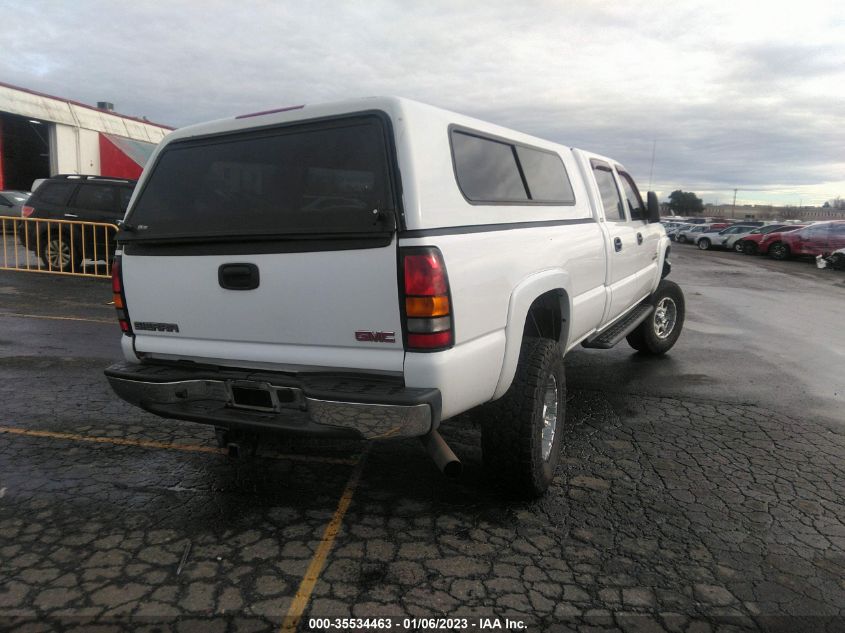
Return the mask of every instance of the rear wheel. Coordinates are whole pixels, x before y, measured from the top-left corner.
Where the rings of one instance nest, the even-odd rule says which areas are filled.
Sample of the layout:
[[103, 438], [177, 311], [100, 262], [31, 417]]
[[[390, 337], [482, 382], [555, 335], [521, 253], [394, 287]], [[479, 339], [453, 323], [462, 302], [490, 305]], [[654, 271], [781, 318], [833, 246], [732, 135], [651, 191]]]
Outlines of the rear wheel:
[[626, 337], [630, 346], [638, 351], [653, 355], [662, 355], [672, 348], [680, 335], [683, 326], [685, 315], [685, 302], [683, 293], [678, 285], [668, 280], [663, 280], [649, 299], [655, 309], [651, 317], [645, 320], [632, 332]]
[[707, 238], [703, 238], [698, 241], [697, 245], [700, 250], [707, 250], [711, 247], [711, 243], [709, 239]]
[[744, 245], [742, 241], [736, 241], [733, 247], [733, 250], [738, 253], [743, 253], [744, 251]]
[[70, 234], [65, 231], [42, 232], [40, 240], [41, 250], [40, 256], [45, 266], [53, 271], [66, 272], [81, 272], [82, 257], [76, 244], [72, 244]]
[[776, 242], [770, 246], [769, 250], [769, 254], [773, 259], [778, 260], [784, 260], [790, 257], [791, 253], [789, 247], [785, 244], [781, 242]]
[[555, 341], [543, 338], [524, 338], [518, 366], [512, 385], [502, 398], [484, 408], [484, 418], [482, 422], [482, 448], [484, 469], [490, 478], [502, 487], [521, 497], [533, 498], [541, 495], [551, 483], [558, 462], [565, 416], [565, 378], [562, 355]]

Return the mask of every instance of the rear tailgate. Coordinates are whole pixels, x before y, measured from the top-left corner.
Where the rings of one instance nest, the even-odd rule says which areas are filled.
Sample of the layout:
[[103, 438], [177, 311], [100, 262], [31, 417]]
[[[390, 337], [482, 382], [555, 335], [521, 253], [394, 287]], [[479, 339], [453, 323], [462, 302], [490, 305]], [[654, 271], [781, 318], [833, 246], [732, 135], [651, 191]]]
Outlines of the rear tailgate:
[[[387, 120], [379, 115], [362, 115], [172, 142], [161, 151], [126, 219], [128, 228], [119, 235], [123, 245], [122, 275], [136, 352], [156, 358], [183, 359], [233, 366], [273, 368], [282, 370], [331, 369], [401, 372], [403, 360], [396, 252], [397, 189]], [[369, 337], [355, 332], [381, 333]]]

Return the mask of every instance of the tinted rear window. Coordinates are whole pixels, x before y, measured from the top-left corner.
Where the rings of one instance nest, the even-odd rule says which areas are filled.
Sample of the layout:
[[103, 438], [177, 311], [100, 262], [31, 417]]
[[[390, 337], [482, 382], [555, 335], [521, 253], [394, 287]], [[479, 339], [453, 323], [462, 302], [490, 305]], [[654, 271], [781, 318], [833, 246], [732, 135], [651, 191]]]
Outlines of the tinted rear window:
[[296, 125], [272, 130], [173, 144], [162, 152], [127, 221], [136, 228], [126, 239], [165, 237], [199, 237], [321, 235], [344, 233], [368, 233], [392, 230], [394, 205], [390, 186], [385, 133], [381, 122], [375, 115], [315, 124]]
[[68, 182], [48, 182], [43, 183], [39, 188], [36, 195], [37, 201], [46, 204], [63, 206], [67, 204], [70, 195], [76, 186], [76, 183]]
[[81, 184], [74, 200], [74, 208], [96, 211], [116, 212], [115, 188], [110, 186], [97, 185], [91, 184]]

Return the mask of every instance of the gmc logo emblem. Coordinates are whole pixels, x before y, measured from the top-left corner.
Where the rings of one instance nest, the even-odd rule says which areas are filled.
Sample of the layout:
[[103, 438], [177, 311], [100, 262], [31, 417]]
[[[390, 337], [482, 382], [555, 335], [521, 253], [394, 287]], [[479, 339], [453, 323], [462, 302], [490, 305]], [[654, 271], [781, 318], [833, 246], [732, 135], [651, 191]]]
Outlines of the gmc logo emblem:
[[362, 342], [391, 343], [395, 343], [395, 332], [383, 332], [361, 331], [355, 331], [355, 341]]

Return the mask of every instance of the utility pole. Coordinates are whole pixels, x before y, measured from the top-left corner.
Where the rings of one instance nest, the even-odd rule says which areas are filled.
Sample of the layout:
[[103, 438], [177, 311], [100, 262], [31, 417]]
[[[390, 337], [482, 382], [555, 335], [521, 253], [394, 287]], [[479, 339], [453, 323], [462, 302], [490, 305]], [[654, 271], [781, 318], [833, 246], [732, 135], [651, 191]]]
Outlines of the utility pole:
[[736, 198], [738, 189], [734, 188], [734, 194], [732, 208], [731, 217], [734, 218], [735, 216], [735, 212]]

